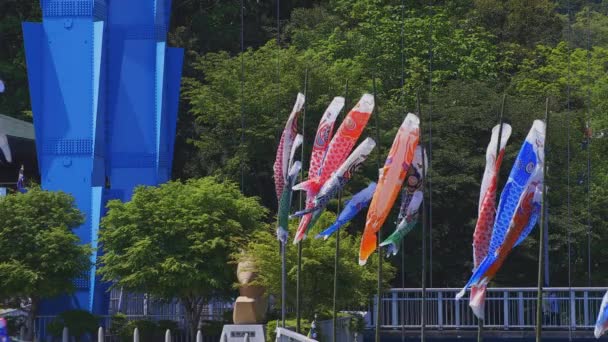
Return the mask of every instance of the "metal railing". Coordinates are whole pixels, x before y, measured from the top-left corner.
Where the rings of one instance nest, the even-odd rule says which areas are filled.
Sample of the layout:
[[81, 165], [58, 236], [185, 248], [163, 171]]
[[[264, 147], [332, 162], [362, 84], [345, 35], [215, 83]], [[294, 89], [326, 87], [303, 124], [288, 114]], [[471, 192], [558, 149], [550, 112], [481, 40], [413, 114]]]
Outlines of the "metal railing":
[[[123, 293], [119, 288], [115, 288], [110, 291], [109, 306], [109, 314], [111, 315], [119, 311], [127, 315], [149, 315], [172, 316], [183, 316], [185, 311], [179, 300], [175, 299], [169, 301], [152, 297], [139, 293], [130, 293], [126, 291]], [[212, 301], [202, 305], [202, 315], [209, 317], [209, 320], [221, 321], [225, 312], [232, 310], [233, 302]]]
[[[573, 329], [585, 330], [592, 329], [606, 288], [558, 288], [543, 288], [543, 328], [548, 330]], [[536, 288], [488, 288], [485, 304], [485, 317], [484, 326], [489, 329], [534, 329], [536, 322], [537, 292]], [[469, 307], [468, 295], [459, 301], [454, 298], [461, 289], [447, 288], [431, 288], [426, 291], [426, 326], [430, 329], [460, 329], [477, 328], [477, 321]], [[386, 329], [407, 328], [420, 328], [421, 320], [422, 289], [406, 289], [394, 288], [383, 293], [381, 300], [381, 327]], [[377, 303], [377, 297], [375, 297], [370, 308], [368, 326], [376, 326], [375, 310]]]
[[[146, 316], [136, 315], [126, 315], [126, 321], [146, 320], [155, 322], [164, 321], [173, 321], [177, 323], [178, 329], [171, 332], [173, 342], [184, 342], [188, 341], [187, 332], [187, 324], [183, 315], [150, 315]], [[50, 335], [47, 327], [57, 316], [37, 316], [35, 322], [35, 333], [36, 341], [42, 341], [47, 339]], [[112, 316], [100, 316], [99, 326], [104, 327], [105, 339], [106, 342], [116, 342], [121, 341], [121, 337], [114, 334], [114, 329], [112, 329]], [[220, 334], [210, 334], [205, 332], [203, 327], [203, 342], [219, 341]], [[157, 328], [154, 340], [164, 340], [164, 331]], [[208, 320], [213, 317], [201, 317], [201, 320]], [[140, 334], [145, 334], [145, 331], [140, 331]]]

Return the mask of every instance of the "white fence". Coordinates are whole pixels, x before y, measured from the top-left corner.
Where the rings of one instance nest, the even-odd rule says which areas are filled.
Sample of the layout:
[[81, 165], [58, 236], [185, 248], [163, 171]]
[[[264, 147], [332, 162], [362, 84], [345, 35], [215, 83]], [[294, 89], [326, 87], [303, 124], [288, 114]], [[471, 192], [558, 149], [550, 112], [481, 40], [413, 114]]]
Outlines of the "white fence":
[[[171, 342], [187, 342], [188, 340], [186, 333], [187, 327], [184, 316], [166, 315], [150, 315], [146, 316], [136, 315], [126, 315], [127, 321], [146, 320], [157, 322], [165, 320], [168, 321], [173, 321], [177, 323], [178, 329], [171, 331]], [[52, 322], [57, 316], [38, 316], [35, 321], [35, 331], [36, 341], [51, 341], [60, 340], [56, 335], [54, 339], [50, 336], [47, 325]], [[112, 316], [100, 316], [100, 326], [104, 328], [105, 342], [110, 342], [121, 341], [120, 336], [114, 335], [112, 327]], [[210, 334], [202, 328], [203, 342], [214, 342], [218, 341], [220, 336], [219, 332]], [[165, 332], [157, 329], [157, 336], [154, 337], [154, 341], [163, 340]], [[140, 335], [146, 333], [145, 331], [140, 331]], [[203, 316], [203, 320], [207, 319]]]
[[[606, 288], [545, 288], [543, 292], [543, 328], [547, 330], [573, 329], [585, 330], [592, 329]], [[536, 322], [537, 288], [488, 288], [485, 305], [485, 319], [484, 326], [490, 329], [534, 329]], [[426, 326], [431, 329], [458, 329], [477, 328], [477, 322], [469, 307], [468, 296], [459, 301], [455, 300], [455, 295], [461, 290], [452, 288], [432, 288], [426, 290]], [[419, 328], [421, 324], [422, 289], [404, 289], [394, 288], [383, 293], [381, 303], [381, 327], [389, 329], [402, 328]], [[374, 298], [370, 312], [369, 326], [375, 326], [376, 322], [375, 316], [377, 299]]]

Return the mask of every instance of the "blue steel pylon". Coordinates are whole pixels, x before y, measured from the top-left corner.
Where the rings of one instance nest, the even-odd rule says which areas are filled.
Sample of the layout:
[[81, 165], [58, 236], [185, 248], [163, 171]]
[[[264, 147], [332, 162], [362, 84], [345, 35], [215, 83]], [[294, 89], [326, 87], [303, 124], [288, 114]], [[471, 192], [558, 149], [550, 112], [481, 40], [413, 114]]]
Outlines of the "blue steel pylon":
[[[171, 0], [41, 0], [43, 23], [23, 23], [30, 91], [42, 188], [49, 190], [62, 190], [73, 195], [79, 208], [86, 216], [86, 222], [75, 231], [82, 243], [89, 243], [96, 249], [99, 224], [107, 200], [115, 198], [125, 201], [130, 199], [134, 187], [138, 185], [156, 185], [170, 179], [183, 57], [183, 49], [167, 48], [166, 37], [170, 14]], [[99, 314], [106, 314], [108, 310], [107, 284], [103, 284], [95, 274], [98, 254], [94, 254], [91, 259], [93, 265], [88, 273], [75, 280], [76, 292], [70, 296], [63, 296], [44, 301], [39, 314], [55, 314], [68, 309], [84, 309]]]

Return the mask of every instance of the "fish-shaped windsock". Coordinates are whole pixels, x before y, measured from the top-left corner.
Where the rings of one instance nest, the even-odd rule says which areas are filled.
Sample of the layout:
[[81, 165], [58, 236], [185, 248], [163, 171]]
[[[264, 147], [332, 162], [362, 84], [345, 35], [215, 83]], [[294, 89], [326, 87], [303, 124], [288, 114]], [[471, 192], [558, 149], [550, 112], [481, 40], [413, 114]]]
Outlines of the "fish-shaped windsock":
[[5, 85], [3, 81], [1, 79], [0, 82], [0, 93], [4, 93], [5, 91]]
[[415, 152], [419, 139], [419, 119], [416, 115], [409, 113], [404, 120], [397, 133], [379, 178], [378, 184], [370, 205], [367, 215], [366, 224], [361, 241], [359, 256], [359, 264], [364, 266], [369, 257], [376, 248], [377, 238], [376, 233], [380, 230], [390, 211], [398, 195], [406, 174], [413, 160]]
[[542, 171], [544, 163], [545, 123], [536, 119], [521, 148], [506, 184], [501, 195], [487, 255], [474, 272], [472, 276], [461, 292], [455, 298], [460, 299], [471, 285], [486, 285], [490, 279], [486, 273], [490, 270], [497, 260], [502, 259], [501, 263], [513, 246], [519, 244], [530, 231], [536, 223], [540, 210], [540, 200], [542, 193]]
[[368, 206], [371, 201], [374, 192], [376, 188], [376, 183], [372, 182], [365, 188], [356, 194], [346, 203], [344, 208], [335, 222], [328, 228], [316, 236], [316, 238], [322, 238], [326, 239], [341, 227], [351, 220], [364, 208]]
[[419, 216], [419, 209], [423, 200], [423, 189], [421, 189], [423, 182], [423, 161], [425, 164], [424, 170], [429, 169], [426, 167], [427, 161], [423, 154], [423, 147], [417, 146], [415, 152], [414, 160], [406, 175], [404, 190], [402, 192], [402, 201], [399, 214], [397, 229], [387, 239], [380, 244], [380, 247], [386, 247], [387, 256], [393, 255], [397, 255], [402, 240], [417, 224]]
[[[474, 269], [477, 269], [482, 260], [486, 257], [489, 248], [496, 208], [496, 195], [498, 183], [498, 177], [503, 158], [506, 145], [512, 132], [511, 126], [507, 124], [502, 124], [502, 133], [500, 124], [496, 126], [492, 129], [492, 135], [486, 151], [486, 163], [485, 170], [481, 184], [478, 212], [478, 218], [473, 236], [473, 253]], [[469, 303], [475, 315], [480, 319], [484, 319], [484, 309], [486, 286], [471, 286], [471, 299]], [[498, 156], [496, 154], [499, 136], [500, 136], [500, 148]]]
[[[340, 112], [344, 106], [345, 100], [343, 97], [335, 97], [326, 110], [319, 123], [311, 154], [309, 170], [309, 179], [314, 178], [318, 176], [333, 133], [335, 122]], [[313, 214], [305, 214], [300, 220], [297, 232], [298, 231], [307, 231], [307, 229], [312, 222]], [[309, 209], [314, 206], [313, 201], [317, 193], [309, 190], [306, 194], [305, 208]]]
[[288, 233], [288, 226], [289, 212], [291, 208], [292, 198], [293, 191], [291, 189], [295, 183], [296, 180], [301, 169], [301, 161], [294, 161], [295, 153], [297, 149], [303, 142], [303, 137], [301, 134], [297, 134], [291, 149], [289, 163], [289, 172], [286, 179], [286, 183], [283, 189], [283, 191], [279, 200], [278, 214], [278, 225], [276, 233], [278, 239], [283, 243], [287, 243]]
[[371, 138], [368, 137], [357, 147], [347, 159], [332, 175], [323, 185], [316, 197], [314, 199], [312, 208], [297, 212], [293, 216], [295, 217], [302, 216], [311, 212], [325, 208], [331, 199], [335, 197], [344, 186], [352, 177], [354, 173], [369, 155], [376, 145], [375, 141]]
[[[345, 161], [364, 129], [374, 109], [374, 97], [369, 94], [364, 94], [357, 104], [348, 114], [336, 132], [329, 145], [323, 159], [322, 165], [317, 175], [310, 175], [308, 180], [295, 186], [293, 190], [305, 190], [308, 196], [315, 197], [318, 193], [323, 185], [329, 178], [334, 171]], [[294, 240], [294, 244], [302, 240], [305, 236], [307, 231], [311, 226], [311, 224], [305, 225], [301, 222]]]
[[598, 340], [608, 329], [608, 290], [604, 296], [602, 300], [594, 330], [594, 335]]
[[302, 110], [305, 100], [304, 94], [298, 93], [296, 102], [286, 124], [280, 140], [273, 169], [274, 169], [274, 174], [275, 188], [277, 199], [281, 198], [290, 167], [290, 157], [295, 139], [297, 135], [297, 123], [298, 117]]

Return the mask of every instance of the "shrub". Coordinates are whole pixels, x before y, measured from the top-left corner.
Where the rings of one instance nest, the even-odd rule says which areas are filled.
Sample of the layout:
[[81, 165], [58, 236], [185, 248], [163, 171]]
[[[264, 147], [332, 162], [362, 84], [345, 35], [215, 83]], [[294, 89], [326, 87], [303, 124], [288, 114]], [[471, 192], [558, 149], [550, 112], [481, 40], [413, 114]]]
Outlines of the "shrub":
[[46, 326], [51, 336], [60, 337], [62, 334], [64, 326], [68, 328], [70, 336], [80, 339], [87, 334], [94, 335], [99, 325], [99, 318], [85, 310], [70, 310], [64, 312], [59, 315], [51, 322]]

